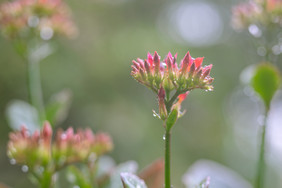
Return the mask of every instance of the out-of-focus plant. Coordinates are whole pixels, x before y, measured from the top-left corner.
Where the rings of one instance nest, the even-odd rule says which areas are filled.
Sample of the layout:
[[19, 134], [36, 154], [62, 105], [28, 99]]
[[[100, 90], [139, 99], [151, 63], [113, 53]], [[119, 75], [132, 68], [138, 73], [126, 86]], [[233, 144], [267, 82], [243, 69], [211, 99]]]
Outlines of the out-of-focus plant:
[[[113, 144], [110, 136], [105, 133], [100, 133], [94, 134], [90, 129], [82, 130], [78, 130], [75, 134], [72, 128], [69, 128], [65, 131], [59, 129], [56, 134], [54, 140], [52, 139], [53, 135], [53, 131], [49, 123], [45, 122], [41, 131], [36, 131], [32, 134], [23, 126], [21, 130], [10, 133], [10, 138], [8, 145], [7, 153], [10, 159], [12, 164], [16, 164], [23, 165], [22, 170], [26, 172], [28, 171], [36, 184], [42, 188], [52, 188], [55, 184], [55, 179], [54, 175], [63, 168], [72, 164], [76, 164], [81, 163], [87, 166], [89, 179], [84, 187], [95, 187], [97, 180], [95, 176], [97, 169], [97, 163], [99, 158], [104, 154], [112, 150]], [[79, 173], [75, 175], [78, 180], [81, 174]]]
[[[210, 75], [212, 65], [202, 67], [203, 57], [195, 58], [191, 58], [189, 51], [180, 63], [180, 67], [176, 62], [177, 54], [173, 57], [170, 52], [162, 62], [156, 51], [152, 56], [149, 52], [146, 60], [138, 59], [133, 62], [131, 75], [140, 83], [152, 90], [158, 96], [159, 114], [153, 111], [154, 115], [163, 121], [163, 126], [165, 130], [164, 138], [165, 142], [165, 188], [171, 188], [170, 169], [170, 154], [171, 130], [178, 118], [179, 118], [184, 114], [181, 110], [181, 103], [183, 102], [190, 91], [197, 88], [209, 91], [213, 90], [213, 86], [211, 84], [213, 79]], [[135, 181], [133, 182], [141, 187], [144, 187], [143, 182], [129, 175], [122, 175], [123, 179], [124, 187], [132, 187], [130, 182]], [[208, 187], [208, 184], [205, 184], [204, 187]], [[131, 179], [132, 181], [128, 180], [126, 179]]]
[[256, 38], [258, 46], [257, 50], [259, 55], [264, 57], [263, 62], [256, 66], [252, 76], [251, 85], [254, 91], [259, 95], [263, 102], [265, 107], [264, 122], [261, 128], [260, 139], [261, 141], [260, 146], [258, 166], [254, 184], [256, 188], [264, 188], [265, 160], [265, 146], [267, 127], [267, 122], [268, 116], [271, 106], [271, 102], [275, 93], [279, 89], [281, 80], [279, 70], [272, 64], [277, 64], [279, 60], [279, 56], [282, 52], [281, 30], [282, 28], [282, 0], [250, 0], [249, 2], [240, 4], [233, 8], [233, 14], [232, 21], [233, 27], [237, 30], [241, 30], [248, 29], [249, 33]]
[[245, 3], [242, 3], [234, 7], [232, 11], [232, 25], [235, 30], [239, 31], [248, 30], [251, 35], [255, 38], [255, 42], [257, 46], [257, 51], [260, 56], [263, 56], [265, 61], [269, 61], [275, 63], [277, 60], [277, 56], [282, 53], [282, 43], [280, 39], [281, 38], [282, 20], [282, 0], [251, 0]]
[[[26, 64], [27, 70], [28, 95], [31, 106], [26, 105], [23, 109], [23, 105], [17, 101], [10, 104], [7, 111], [11, 126], [14, 128], [23, 123], [30, 127], [41, 125], [47, 118], [52, 124], [59, 123], [55, 121], [62, 120], [61, 114], [68, 109], [70, 95], [64, 91], [52, 99], [64, 95], [66, 100], [52, 100], [50, 104], [44, 105], [41, 86], [39, 65], [42, 60], [50, 55], [54, 50], [50, 42], [57, 36], [64, 36], [70, 38], [76, 36], [77, 30], [71, 18], [70, 11], [67, 5], [62, 0], [17, 0], [6, 2], [0, 5], [0, 28], [2, 35], [11, 41], [16, 51], [21, 57]], [[21, 118], [13, 112], [18, 109], [27, 117], [19, 119], [20, 123], [14, 119]], [[24, 121], [24, 119], [31, 119], [32, 121]], [[32, 113], [34, 117], [30, 117]]]

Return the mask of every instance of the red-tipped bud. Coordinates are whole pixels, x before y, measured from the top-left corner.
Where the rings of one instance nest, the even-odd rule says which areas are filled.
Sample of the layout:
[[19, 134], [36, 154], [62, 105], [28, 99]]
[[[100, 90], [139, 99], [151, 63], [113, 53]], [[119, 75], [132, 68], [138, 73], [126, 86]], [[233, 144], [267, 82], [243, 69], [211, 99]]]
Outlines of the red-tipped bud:
[[202, 68], [200, 68], [200, 71], [199, 69], [195, 76], [198, 80], [201, 76], [202, 74]]
[[181, 70], [182, 74], [185, 74], [187, 71], [189, 65], [190, 67], [191, 62], [192, 64], [192, 59], [189, 52], [187, 52], [187, 53], [184, 57], [182, 62], [182, 66]]
[[191, 76], [194, 74], [196, 67], [195, 68], [195, 63], [192, 63], [191, 67], [190, 68], [189, 72]]
[[154, 60], [153, 58], [154, 62], [155, 68], [155, 73], [158, 74], [160, 70], [160, 58], [157, 52], [155, 52], [154, 55]]
[[150, 65], [151, 67], [153, 64], [153, 59], [152, 55], [148, 52], [147, 57], [148, 62]]
[[149, 64], [147, 60], [145, 60], [144, 64], [146, 72], [149, 74], [151, 74], [151, 69]]
[[182, 102], [184, 101], [189, 93], [189, 91], [188, 91], [184, 93], [179, 95], [178, 97], [178, 101], [172, 106], [172, 109], [176, 109], [177, 110], [179, 115], [182, 114], [178, 112], [180, 112]]
[[161, 119], [165, 120], [167, 117], [167, 112], [165, 104], [165, 91], [163, 87], [161, 86], [158, 93], [159, 110], [159, 114], [161, 118]]
[[136, 68], [136, 69], [140, 69], [140, 64], [133, 60], [132, 62], [133, 64]]
[[52, 135], [52, 128], [49, 122], [46, 121], [44, 124], [42, 132], [43, 139], [48, 139], [49, 140], [50, 139], [51, 141]]
[[66, 133], [66, 139], [69, 140], [73, 138], [74, 132], [72, 127], [70, 127], [66, 130], [65, 135]]
[[203, 73], [202, 78], [203, 78], [207, 77], [210, 73], [212, 67], [212, 63], [211, 65], [207, 66], [204, 68], [203, 69]]
[[172, 58], [168, 56], [166, 59], [166, 63], [168, 71], [171, 72], [172, 70]]
[[189, 93], [189, 91], [188, 91], [184, 93], [179, 95], [178, 98], [178, 103], [180, 103], [181, 104], [186, 98]]
[[199, 57], [194, 60], [194, 62], [197, 70], [200, 66], [201, 67], [204, 57]]

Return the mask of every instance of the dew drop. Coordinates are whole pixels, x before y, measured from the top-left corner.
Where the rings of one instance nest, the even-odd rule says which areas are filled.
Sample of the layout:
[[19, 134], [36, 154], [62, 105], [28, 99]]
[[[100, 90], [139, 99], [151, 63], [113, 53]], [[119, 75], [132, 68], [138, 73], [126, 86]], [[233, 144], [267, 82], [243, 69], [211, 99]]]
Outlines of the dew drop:
[[14, 159], [10, 159], [10, 163], [11, 165], [15, 165], [16, 164], [16, 160]]
[[162, 140], [166, 140], [166, 138], [165, 133], [162, 138], [164, 139]]
[[22, 171], [26, 173], [27, 171], [28, 173], [28, 169], [29, 169], [27, 165], [23, 165], [21, 169]]
[[154, 113], [153, 116], [156, 117], [158, 116]]
[[257, 37], [255, 38], [261, 37], [262, 33], [262, 32], [257, 25], [253, 24], [251, 25], [250, 25], [248, 29], [250, 34], [251, 34], [255, 37]]
[[43, 27], [40, 32], [40, 35], [43, 40], [48, 40], [52, 38], [54, 33], [53, 29], [49, 27]]

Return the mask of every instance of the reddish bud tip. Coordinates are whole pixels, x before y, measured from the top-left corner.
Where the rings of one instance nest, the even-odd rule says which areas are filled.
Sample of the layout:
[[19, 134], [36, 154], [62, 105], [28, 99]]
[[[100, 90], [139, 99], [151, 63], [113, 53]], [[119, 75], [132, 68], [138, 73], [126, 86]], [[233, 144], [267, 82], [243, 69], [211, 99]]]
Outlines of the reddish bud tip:
[[192, 64], [190, 68], [190, 74], [193, 74], [195, 71], [195, 63], [192, 63]]
[[163, 87], [164, 86], [161, 86], [158, 93], [159, 100], [164, 100], [165, 96], [165, 91]]
[[150, 67], [150, 66], [147, 60], [145, 60], [144, 64], [146, 72], [149, 73], [151, 72]]
[[212, 65], [213, 64], [209, 65], [204, 68], [203, 69], [203, 73], [202, 77], [204, 78], [208, 76], [210, 73], [212, 66]]
[[189, 93], [189, 91], [188, 91], [184, 93], [179, 95], [178, 98], [178, 103], [181, 104], [186, 98]]
[[43, 131], [42, 129], [42, 134], [43, 138], [51, 138], [52, 136], [52, 128], [49, 122], [47, 120], [45, 123], [44, 121]]
[[204, 57], [199, 57], [194, 60], [194, 61], [196, 68], [196, 69], [200, 67], [202, 64]]
[[154, 56], [154, 60], [155, 64], [156, 62], [160, 62], [160, 59], [158, 54], [155, 50]]

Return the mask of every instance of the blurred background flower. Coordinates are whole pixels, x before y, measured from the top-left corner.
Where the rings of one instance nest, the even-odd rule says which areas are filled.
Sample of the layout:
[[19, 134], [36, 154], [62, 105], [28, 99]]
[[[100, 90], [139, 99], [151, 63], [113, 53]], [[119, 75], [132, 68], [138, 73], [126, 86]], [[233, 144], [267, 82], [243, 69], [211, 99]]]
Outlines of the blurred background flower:
[[[252, 180], [255, 168], [256, 132], [262, 117], [257, 120], [256, 115], [261, 113], [259, 105], [251, 100], [245, 100], [250, 91], [247, 87], [240, 85], [239, 75], [243, 69], [249, 65], [257, 63], [260, 58], [256, 53], [263, 54], [265, 48], [261, 46], [253, 50], [253, 41], [249, 39], [247, 35], [234, 32], [230, 24], [232, 6], [244, 1], [233, 0], [229, 1], [223, 0], [204, 1], [194, 0], [177, 1], [161, 0], [152, 1], [124, 0], [111, 1], [107, 0], [86, 0], [82, 1], [68, 0], [67, 4], [72, 10], [72, 15], [80, 31], [78, 37], [73, 40], [60, 39], [56, 44], [56, 52], [51, 56], [43, 60], [41, 65], [42, 85], [44, 92], [44, 96], [49, 96], [56, 91], [66, 87], [73, 91], [73, 100], [69, 116], [62, 124], [62, 128], [75, 125], [78, 127], [91, 126], [95, 133], [98, 130], [105, 131], [112, 135], [115, 148], [111, 154], [118, 163], [132, 159], [136, 160], [141, 168], [146, 166], [163, 154], [162, 144], [163, 128], [159, 126], [159, 121], [151, 116], [152, 104], [157, 108], [158, 102], [153, 93], [134, 81], [129, 75], [130, 71], [131, 60], [137, 57], [145, 59], [147, 53], [157, 51], [163, 58], [169, 50], [173, 55], [177, 52], [179, 57], [183, 57], [188, 49], [194, 57], [205, 56], [205, 64], [213, 64], [212, 77], [216, 78], [213, 92], [196, 91], [189, 93], [190, 97], [182, 103], [182, 108], [187, 110], [187, 114], [178, 121], [179, 126], [175, 126], [172, 141], [173, 187], [181, 187], [182, 176], [191, 164], [202, 158], [213, 160], [229, 167], [248, 180]], [[25, 67], [21, 60], [15, 53], [8, 40], [0, 38], [0, 124], [0, 181], [13, 187], [32, 187], [24, 174], [20, 171], [18, 166], [11, 166], [5, 153], [10, 129], [4, 115], [8, 102], [15, 98], [26, 99], [27, 95], [25, 81]], [[268, 187], [278, 187], [282, 186], [280, 179], [282, 172], [274, 167], [281, 165], [282, 161], [277, 157], [281, 152], [281, 138], [278, 133], [282, 130], [277, 125], [270, 138], [275, 141], [270, 155], [273, 168], [269, 168]], [[274, 106], [278, 111], [272, 114], [273, 120], [278, 125], [281, 109], [281, 91]], [[280, 49], [282, 33], [274, 36]], [[244, 87], [239, 91], [233, 91], [237, 87]], [[237, 97], [230, 97], [232, 93], [236, 93]], [[282, 63], [277, 64], [281, 71]], [[281, 54], [277, 58], [281, 63]], [[16, 182], [13, 177], [18, 177]]]

